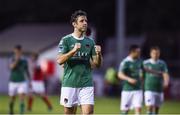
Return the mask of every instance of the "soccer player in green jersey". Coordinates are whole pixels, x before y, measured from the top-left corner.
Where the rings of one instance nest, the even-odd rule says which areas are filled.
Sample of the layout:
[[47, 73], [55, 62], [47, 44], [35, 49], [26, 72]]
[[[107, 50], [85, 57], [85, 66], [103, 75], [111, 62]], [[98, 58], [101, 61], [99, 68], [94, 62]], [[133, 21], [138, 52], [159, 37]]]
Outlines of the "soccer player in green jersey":
[[122, 80], [123, 80], [123, 86], [121, 94], [121, 110], [122, 114], [128, 114], [128, 111], [131, 109], [135, 109], [135, 114], [140, 114], [141, 112], [143, 97], [143, 95], [141, 85], [142, 69], [142, 62], [140, 58], [140, 54], [141, 50], [139, 46], [137, 45], [132, 45], [129, 50], [129, 54], [121, 63], [119, 69], [118, 77]]
[[150, 114], [158, 114], [159, 108], [160, 106], [163, 102], [164, 98], [163, 93], [163, 89], [168, 87], [169, 82], [169, 78], [167, 66], [165, 62], [163, 60], [159, 59], [160, 55], [160, 50], [157, 46], [150, 48], [150, 59], [145, 60], [143, 64], [145, 72], [144, 80], [144, 84], [145, 94], [144, 93], [145, 99], [145, 103], [147, 107], [147, 113]]
[[59, 45], [59, 53], [57, 59], [58, 64], [63, 65], [64, 69], [64, 73], [62, 82], [61, 95], [60, 103], [64, 106], [64, 113], [67, 114], [75, 114], [76, 112], [76, 108], [79, 104], [80, 105], [82, 114], [93, 114], [94, 96], [94, 90], [92, 76], [92, 70], [91, 65], [96, 65], [96, 67], [100, 67], [100, 66], [102, 62], [101, 47], [99, 45], [95, 45], [93, 39], [87, 37], [85, 34], [86, 31], [88, 26], [87, 17], [86, 13], [84, 11], [78, 10], [73, 13], [71, 17], [71, 23], [74, 29], [73, 33], [66, 36], [61, 39]]
[[28, 64], [26, 60], [22, 57], [22, 50], [20, 45], [16, 45], [18, 46], [15, 46], [14, 51], [14, 57], [12, 59], [10, 66], [11, 71], [10, 76], [9, 91], [10, 101], [9, 105], [10, 113], [11, 114], [15, 113], [13, 111], [15, 99], [17, 94], [19, 95], [20, 103], [20, 113], [23, 114], [25, 109], [24, 101], [25, 97], [25, 95], [27, 92], [27, 85], [25, 73], [29, 79], [30, 81], [30, 75], [28, 69]]

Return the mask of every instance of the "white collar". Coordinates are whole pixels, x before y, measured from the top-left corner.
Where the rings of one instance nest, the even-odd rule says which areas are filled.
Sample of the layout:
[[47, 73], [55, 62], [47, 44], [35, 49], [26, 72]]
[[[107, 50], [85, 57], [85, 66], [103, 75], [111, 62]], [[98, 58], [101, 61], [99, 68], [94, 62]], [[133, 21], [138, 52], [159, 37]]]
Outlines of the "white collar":
[[131, 56], [127, 56], [127, 60], [132, 61], [132, 62], [135, 61]]
[[83, 36], [79, 38], [77, 37], [72, 33], [71, 35], [76, 39], [79, 40], [83, 40], [84, 38], [84, 36]]
[[149, 63], [156, 64], [159, 60], [159, 59], [156, 61], [152, 59], [148, 60], [151, 62]]

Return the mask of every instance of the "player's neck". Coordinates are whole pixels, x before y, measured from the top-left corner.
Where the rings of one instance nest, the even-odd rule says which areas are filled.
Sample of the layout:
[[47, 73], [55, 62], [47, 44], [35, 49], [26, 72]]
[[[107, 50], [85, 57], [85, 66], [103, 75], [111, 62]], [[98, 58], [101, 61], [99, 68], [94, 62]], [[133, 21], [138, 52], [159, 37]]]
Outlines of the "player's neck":
[[152, 61], [156, 62], [160, 59], [151, 58]]
[[130, 53], [129, 57], [133, 60], [137, 60], [139, 58], [136, 58], [132, 55]]
[[81, 32], [75, 29], [73, 33], [72, 33], [75, 37], [80, 38], [84, 36], [84, 32]]

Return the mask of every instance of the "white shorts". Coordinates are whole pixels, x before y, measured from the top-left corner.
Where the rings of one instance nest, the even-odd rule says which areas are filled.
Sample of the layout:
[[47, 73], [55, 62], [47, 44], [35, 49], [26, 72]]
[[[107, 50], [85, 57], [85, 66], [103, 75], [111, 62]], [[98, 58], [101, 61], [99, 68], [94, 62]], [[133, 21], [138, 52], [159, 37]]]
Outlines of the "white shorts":
[[142, 106], [143, 98], [143, 94], [142, 90], [138, 90], [134, 91], [122, 91], [121, 94], [121, 108], [120, 109], [124, 111], [126, 111], [130, 109], [139, 108], [143, 107]]
[[10, 82], [9, 85], [9, 96], [14, 96], [18, 94], [26, 94], [27, 92], [27, 82]]
[[145, 91], [145, 96], [144, 94], [145, 98], [145, 105], [148, 106], [155, 106], [160, 107], [162, 104], [164, 100], [164, 95], [165, 94], [151, 91]]
[[32, 92], [40, 94], [38, 93], [44, 93], [45, 92], [45, 88], [44, 83], [43, 81], [32, 81]]
[[87, 104], [94, 105], [94, 87], [90, 87], [76, 88], [66, 87], [62, 87], [61, 89], [61, 93], [60, 104], [64, 106], [65, 107], [71, 107], [79, 105], [83, 105]]

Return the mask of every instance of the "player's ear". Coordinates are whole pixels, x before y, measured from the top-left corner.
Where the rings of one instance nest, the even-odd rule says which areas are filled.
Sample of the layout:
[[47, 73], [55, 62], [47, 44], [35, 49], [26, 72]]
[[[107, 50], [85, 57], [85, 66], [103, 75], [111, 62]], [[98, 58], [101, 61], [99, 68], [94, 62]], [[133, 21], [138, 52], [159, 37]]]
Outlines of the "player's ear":
[[75, 27], [76, 23], [74, 22], [72, 22], [73, 27]]

